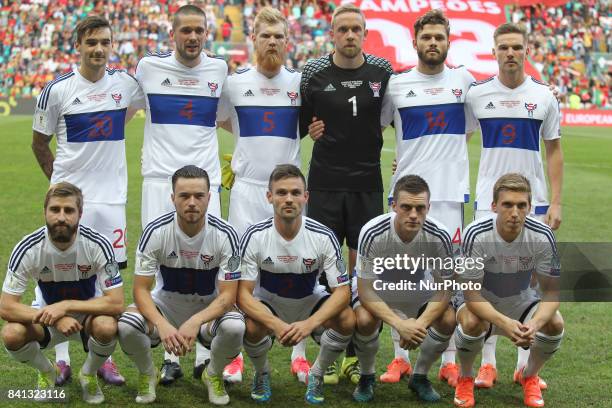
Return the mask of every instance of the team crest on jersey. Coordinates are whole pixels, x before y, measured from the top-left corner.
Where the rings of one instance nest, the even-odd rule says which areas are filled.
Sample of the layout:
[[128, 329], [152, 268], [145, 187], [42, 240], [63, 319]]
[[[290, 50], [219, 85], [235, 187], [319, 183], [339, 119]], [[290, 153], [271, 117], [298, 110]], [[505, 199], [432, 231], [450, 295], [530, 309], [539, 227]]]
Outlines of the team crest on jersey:
[[209, 255], [200, 254], [200, 258], [204, 263], [207, 267], [209, 263], [213, 261], [214, 257], [215, 256]]
[[294, 106], [296, 105], [296, 101], [299, 95], [297, 92], [288, 91], [287, 94], [291, 101], [291, 105]]
[[373, 97], [380, 97], [380, 90], [382, 85], [381, 82], [369, 82], [369, 86], [373, 92]]
[[[238, 274], [236, 275], [238, 276], [233, 279], [237, 279], [240, 278], [240, 272], [237, 272], [240, 266], [241, 259], [239, 256], [233, 255], [228, 260], [228, 268], [232, 273], [233, 271], [232, 275]], [[226, 275], [226, 280], [230, 280], [231, 279], [227, 279], [227, 273]]]
[[525, 257], [519, 256], [519, 269], [522, 270], [526, 270], [530, 269], [532, 262], [532, 257]]
[[529, 103], [525, 103], [525, 107], [528, 113], [529, 118], [533, 118], [533, 113], [537, 108], [537, 104]]
[[82, 278], [87, 278], [90, 271], [92, 267], [90, 266], [92, 265], [77, 265], [78, 270], [82, 273], [81, 274]]
[[214, 97], [216, 97], [216, 92], [218, 88], [218, 84], [214, 82], [208, 82], [208, 86], [211, 92], [211, 96]]
[[457, 98], [457, 102], [461, 102], [462, 90], [463, 89], [452, 89], [452, 91], [453, 95]]
[[308, 272], [311, 272], [312, 270], [313, 265], [315, 265], [316, 261], [316, 259], [307, 258], [303, 258], [303, 264], [305, 265]]
[[115, 101], [116, 105], [116, 106], [120, 106], [120, 104], [122, 97], [121, 93], [111, 93], [111, 96], [114, 101]]

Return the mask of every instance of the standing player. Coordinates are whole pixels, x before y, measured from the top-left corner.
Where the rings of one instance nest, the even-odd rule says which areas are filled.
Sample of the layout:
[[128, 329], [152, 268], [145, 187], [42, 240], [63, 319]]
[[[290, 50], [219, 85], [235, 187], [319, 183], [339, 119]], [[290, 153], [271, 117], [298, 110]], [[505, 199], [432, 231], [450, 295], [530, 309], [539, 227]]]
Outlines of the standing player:
[[[220, 167], [215, 123], [218, 103], [227, 74], [227, 65], [223, 60], [207, 56], [203, 51], [207, 35], [206, 15], [199, 7], [187, 5], [177, 9], [170, 34], [175, 46], [172, 52], [148, 55], [138, 63], [136, 74], [146, 98], [146, 112], [142, 164], [143, 181], [141, 219], [143, 228], [150, 222], [173, 209], [170, 199], [171, 191], [170, 177], [176, 169], [189, 164], [195, 164], [207, 171], [211, 180], [209, 213], [220, 218]], [[182, 375], [178, 358], [166, 353], [160, 383], [169, 385]], [[199, 377], [209, 352], [198, 346], [193, 377]]]
[[[380, 162], [380, 157], [383, 141], [380, 123], [382, 104], [392, 70], [388, 60], [362, 53], [362, 44], [367, 34], [365, 18], [361, 10], [353, 4], [339, 6], [334, 12], [330, 34], [336, 50], [331, 54], [308, 62], [304, 68], [301, 85], [302, 103], [300, 114], [300, 133], [303, 138], [308, 132], [315, 141], [310, 164], [309, 177], [310, 198], [307, 211], [309, 216], [332, 229], [341, 244], [345, 241], [349, 249], [349, 271], [354, 270], [359, 231], [367, 221], [384, 212], [382, 194], [383, 190]], [[353, 349], [349, 346], [347, 358], [343, 361], [341, 371], [355, 383], [358, 381], [358, 363]], [[336, 383], [339, 378], [335, 375], [329, 378]]]
[[[53, 183], [68, 181], [83, 190], [84, 200], [83, 223], [97, 230], [111, 241], [116, 258], [121, 268], [127, 267], [126, 246], [126, 223], [125, 206], [127, 198], [127, 168], [125, 152], [125, 121], [128, 107], [140, 104], [143, 96], [136, 80], [124, 71], [111, 69], [106, 66], [112, 51], [112, 32], [109, 22], [98, 16], [89, 16], [76, 26], [76, 48], [80, 55], [80, 64], [78, 70], [67, 73], [47, 84], [38, 98], [34, 115], [32, 149], [45, 175]], [[67, 342], [56, 347], [58, 365], [61, 369], [58, 386], [70, 378], [70, 364]], [[110, 359], [99, 372], [106, 382], [119, 385], [125, 382]], [[56, 158], [49, 148], [50, 139], [55, 133], [57, 140]], [[41, 292], [37, 290], [36, 302], [41, 302]]]
[[[452, 277], [454, 271], [441, 269], [453, 255], [450, 236], [445, 227], [428, 216], [430, 190], [425, 180], [416, 175], [407, 175], [397, 180], [393, 192], [392, 211], [371, 220], [361, 229], [357, 267], [357, 289], [352, 303], [355, 310], [357, 325], [354, 341], [361, 366], [360, 382], [352, 395], [357, 402], [367, 402], [373, 398], [375, 378], [375, 357], [379, 347], [378, 341], [382, 320], [399, 333], [401, 343], [411, 349], [419, 347], [420, 352], [408, 385], [421, 400], [429, 402], [440, 401], [440, 396], [433, 388], [427, 377], [429, 369], [447, 347], [455, 326], [454, 310], [449, 306], [450, 292], [416, 288], [410, 291], [392, 291], [381, 289], [380, 283], [386, 281], [394, 284], [409, 281], [417, 285], [423, 282], [439, 282]], [[401, 256], [438, 261], [431, 270], [429, 266], [411, 270], [392, 268], [380, 272], [380, 260], [396, 259]]]
[[[450, 230], [453, 244], [460, 244], [463, 225], [463, 215], [464, 203], [469, 201], [469, 167], [466, 134], [471, 132], [476, 125], [467, 123], [464, 108], [465, 95], [475, 78], [464, 67], [450, 68], [444, 65], [450, 45], [449, 37], [450, 33], [449, 21], [440, 10], [432, 10], [420, 17], [414, 24], [413, 46], [419, 56], [416, 68], [391, 77], [383, 105], [382, 122], [383, 127], [395, 122], [397, 154], [397, 169], [392, 178], [390, 191], [394, 190], [395, 181], [406, 175], [413, 174], [423, 177], [431, 189], [431, 206], [428, 215], [442, 222]], [[399, 382], [401, 375], [410, 374], [411, 369], [407, 352], [399, 347], [399, 339], [393, 330], [395, 358], [388, 366], [387, 372], [380, 377], [382, 382]], [[454, 360], [455, 347], [452, 338], [449, 350], [443, 354], [439, 377], [448, 381], [451, 386], [455, 386], [458, 376], [458, 368]]]
[[[211, 360], [202, 375], [202, 381], [207, 385], [209, 401], [217, 406], [229, 404], [229, 397], [225, 391], [222, 373], [224, 368], [240, 351], [245, 328], [243, 316], [234, 308], [240, 273], [240, 261], [237, 235], [231, 226], [221, 219], [206, 212], [211, 197], [207, 172], [193, 165], [178, 169], [172, 177], [172, 197], [176, 210], [160, 217], [148, 225], [144, 230], [138, 246], [135, 271], [134, 290], [135, 305], [131, 305], [119, 320], [119, 338], [122, 349], [135, 363], [140, 373], [137, 403], [151, 403], [156, 399], [155, 388], [157, 378], [151, 355], [151, 347], [162, 342], [166, 351], [181, 356], [190, 351], [196, 341], [211, 347]], [[149, 288], [156, 283], [152, 293]]]
[[[461, 368], [461, 376], [456, 387], [454, 403], [460, 407], [474, 407], [474, 388], [473, 363], [487, 336], [501, 334], [509, 337], [516, 346], [531, 349], [526, 366], [521, 369], [518, 376], [524, 392], [524, 404], [530, 407], [544, 407], [538, 376], [539, 371], [559, 348], [564, 332], [564, 322], [558, 310], [558, 282], [560, 274], [557, 250], [554, 235], [550, 227], [530, 216], [532, 199], [530, 184], [526, 176], [510, 173], [499, 178], [493, 188], [493, 216], [477, 220], [466, 228], [463, 246], [465, 256], [475, 260], [480, 258], [482, 267], [466, 271], [461, 279], [472, 280], [482, 284], [481, 290], [465, 291], [466, 303], [460, 307], [457, 313], [458, 325], [455, 336]], [[529, 287], [534, 274], [539, 281], [542, 297]]]
[[[272, 207], [266, 198], [268, 179], [275, 166], [284, 162], [300, 167], [300, 139], [298, 135], [298, 125], [300, 98], [300, 74], [283, 66], [288, 43], [288, 24], [281, 11], [266, 6], [259, 11], [254, 21], [253, 39], [257, 64], [255, 69], [246, 69], [229, 76], [222, 95], [218, 115], [218, 121], [232, 120], [227, 124], [220, 125], [233, 131], [236, 143], [231, 165], [236, 178], [231, 190], [228, 220], [241, 237], [249, 226], [273, 215]], [[302, 383], [306, 381], [309, 365], [305, 355], [305, 341], [294, 347], [291, 358], [291, 370]]]
[[[512, 172], [522, 173], [529, 180], [533, 190], [532, 215], [544, 222], [554, 230], [561, 224], [561, 199], [563, 172], [563, 158], [560, 135], [560, 115], [558, 101], [546, 85], [524, 74], [524, 62], [529, 51], [526, 32], [516, 24], [508, 23], [498, 27], [494, 34], [494, 53], [499, 66], [499, 75], [474, 84], [466, 97], [466, 113], [479, 122], [482, 135], [482, 149], [476, 190], [475, 219], [491, 216], [491, 208], [493, 185], [501, 175]], [[476, 384], [481, 387], [492, 387], [496, 378], [495, 357], [495, 337], [488, 340], [483, 353], [483, 363]], [[549, 205], [546, 180], [540, 153], [540, 139], [543, 139], [546, 153], [547, 171], [551, 189], [551, 197]], [[520, 350], [514, 379], [518, 381], [518, 373], [526, 363], [529, 351]]]
[[[83, 196], [78, 188], [66, 181], [51, 186], [46, 195], [44, 206], [46, 226], [25, 237], [12, 251], [0, 299], [0, 316], [7, 322], [2, 329], [2, 340], [10, 356], [39, 370], [37, 387], [41, 392], [40, 399], [53, 401], [53, 390], [59, 369], [45, 357], [42, 350], [69, 340], [80, 341], [87, 352], [87, 356], [78, 376], [85, 403], [101, 404], [105, 400], [97, 381], [96, 373], [113, 351], [116, 345], [117, 323], [116, 318], [123, 310], [122, 278], [109, 241], [96, 231], [79, 223], [83, 212]], [[37, 309], [20, 303], [21, 297], [26, 290], [31, 279], [36, 282], [42, 295]]]
[[[332, 231], [321, 224], [302, 215], [303, 208], [308, 199], [305, 178], [295, 165], [278, 165], [270, 175], [267, 197], [274, 209], [274, 216], [249, 228], [241, 239], [241, 252], [243, 265], [237, 303], [247, 316], [247, 331], [245, 336], [244, 347], [255, 368], [255, 372], [251, 396], [255, 401], [264, 402], [271, 398], [270, 377], [267, 354], [272, 344], [270, 334], [274, 334], [283, 346], [293, 346], [312, 334], [320, 338], [321, 347], [317, 358], [308, 375], [308, 386], [305, 398], [308, 403], [319, 404], [324, 402], [322, 390], [324, 373], [346, 347], [351, 339], [355, 322], [353, 313], [348, 306], [350, 295], [348, 274], [344, 266], [340, 247]], [[331, 295], [317, 281], [323, 270], [328, 278]]]

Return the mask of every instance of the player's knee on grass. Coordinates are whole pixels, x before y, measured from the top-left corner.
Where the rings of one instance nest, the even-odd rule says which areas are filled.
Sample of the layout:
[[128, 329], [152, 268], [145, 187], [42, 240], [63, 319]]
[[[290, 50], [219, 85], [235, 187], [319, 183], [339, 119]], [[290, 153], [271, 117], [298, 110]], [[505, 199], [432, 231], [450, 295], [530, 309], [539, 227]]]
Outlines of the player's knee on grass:
[[114, 317], [102, 315], [93, 317], [91, 324], [91, 330], [90, 334], [100, 343], [109, 343], [117, 338], [118, 326], [117, 321]]
[[466, 307], [462, 307], [457, 314], [457, 323], [461, 325], [461, 328], [464, 334], [471, 336], [477, 337], [487, 330], [488, 326], [488, 323], [481, 319], [473, 313]]
[[4, 346], [5, 344], [6, 349], [15, 351], [21, 349], [24, 345], [30, 341], [27, 337], [28, 331], [25, 325], [20, 323], [10, 322], [6, 323], [2, 329], [2, 339]]
[[441, 316], [437, 320], [433, 322], [432, 326], [440, 333], [446, 335], [451, 335], [454, 331], [457, 323], [456, 320], [456, 316], [453, 308], [449, 306]]
[[380, 326], [380, 321], [373, 316], [369, 311], [362, 306], [359, 306], [354, 310], [356, 322], [356, 332], [364, 336], [369, 336], [373, 334], [379, 330]]
[[564, 329], [564, 321], [560, 313], [557, 311], [553, 316], [550, 321], [545, 324], [539, 331], [543, 333], [550, 336], [556, 336], [562, 333]]
[[325, 328], [330, 328], [339, 333], [346, 336], [353, 334], [356, 325], [356, 321], [355, 314], [352, 309], [347, 306], [341, 312], [324, 323]]

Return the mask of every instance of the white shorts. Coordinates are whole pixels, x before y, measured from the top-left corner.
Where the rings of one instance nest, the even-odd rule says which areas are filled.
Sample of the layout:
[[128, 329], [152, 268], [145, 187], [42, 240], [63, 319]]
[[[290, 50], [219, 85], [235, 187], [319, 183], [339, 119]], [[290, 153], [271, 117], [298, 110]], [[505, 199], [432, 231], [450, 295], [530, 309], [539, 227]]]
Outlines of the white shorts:
[[248, 227], [256, 223], [273, 216], [273, 208], [266, 198], [267, 187], [246, 182], [237, 179], [232, 188], [230, 194], [230, 198], [228, 222], [234, 227], [240, 238]]
[[462, 233], [464, 225], [464, 203], [459, 202], [441, 201], [432, 201], [430, 204], [430, 209], [428, 215], [440, 222], [446, 227], [451, 236], [451, 243], [458, 245], [462, 243]]
[[110, 241], [113, 248], [116, 259], [121, 269], [127, 268], [127, 257], [126, 253], [127, 239], [127, 231], [125, 205], [121, 204], [112, 204], [90, 203], [84, 202], [83, 213], [80, 223], [94, 229], [103, 235]]
[[[492, 211], [490, 210], [476, 210], [474, 213], [474, 220], [477, 220], [482, 218], [494, 216], [492, 215], [496, 214]], [[529, 216], [538, 220], [539, 221], [544, 222], [546, 215], [547, 214], [539, 214], [537, 215], [533, 213], [532, 212]]]
[[[507, 304], [503, 305], [492, 305], [496, 310], [511, 319], [520, 321], [521, 323], [525, 323], [531, 319], [536, 312], [539, 300], [527, 300], [520, 303]], [[500, 328], [492, 324], [491, 323], [489, 329], [486, 335], [487, 338], [494, 335], [500, 335], [507, 336], [507, 334]], [[457, 308], [457, 314], [463, 308], [467, 306], [464, 302]]]
[[322, 285], [317, 285], [313, 294], [300, 299], [294, 299], [281, 297], [262, 290], [256, 290], [254, 297], [259, 300], [269, 308], [271, 312], [286, 323], [291, 323], [305, 320], [311, 316], [323, 303], [330, 295]]
[[[41, 350], [48, 350], [59, 344], [69, 341], [73, 341], [82, 343], [84, 350], [88, 353], [88, 348], [87, 344], [90, 336], [86, 333], [85, 328], [69, 336], [66, 336], [52, 326], [44, 326], [43, 324], [44, 338], [39, 343]], [[71, 314], [70, 316], [76, 319], [81, 325], [85, 326], [85, 322], [90, 315], [82, 314]], [[35, 306], [33, 301], [33, 307], [39, 308]]]
[[[143, 230], [147, 224], [162, 215], [176, 210], [171, 200], [172, 186], [170, 179], [144, 179], [142, 189], [141, 221]], [[220, 186], [211, 185], [210, 190], [211, 196], [207, 212], [220, 218], [221, 217], [220, 196], [219, 192]]]
[[[400, 305], [389, 305], [394, 312], [403, 319], [416, 318], [424, 311], [430, 297], [424, 292], [420, 292], [419, 297], [414, 299], [414, 302], [404, 302]], [[361, 306], [361, 302], [359, 298], [357, 283], [357, 277], [353, 276], [351, 280], [351, 300], [350, 307], [354, 310]]]

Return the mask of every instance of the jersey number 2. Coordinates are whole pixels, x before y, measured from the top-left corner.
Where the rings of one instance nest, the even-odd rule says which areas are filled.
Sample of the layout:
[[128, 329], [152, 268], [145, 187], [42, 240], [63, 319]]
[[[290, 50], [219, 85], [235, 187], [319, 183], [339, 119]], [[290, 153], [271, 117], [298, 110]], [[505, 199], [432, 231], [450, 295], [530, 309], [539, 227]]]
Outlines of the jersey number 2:
[[127, 235], [126, 237], [127, 227], [125, 230], [119, 229], [114, 229], [113, 234], [118, 237], [113, 241], [113, 248], [124, 248], [127, 244]]

